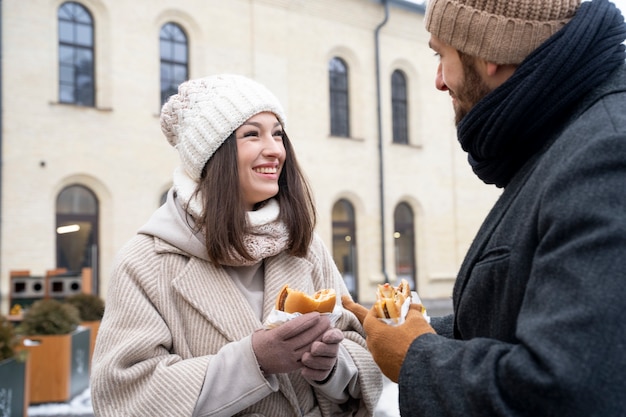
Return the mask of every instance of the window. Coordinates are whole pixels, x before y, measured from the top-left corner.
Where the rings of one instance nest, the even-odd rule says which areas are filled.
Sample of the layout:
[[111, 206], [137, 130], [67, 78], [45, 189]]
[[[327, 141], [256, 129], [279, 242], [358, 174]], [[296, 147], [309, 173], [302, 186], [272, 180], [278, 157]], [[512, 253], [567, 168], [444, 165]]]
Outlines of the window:
[[358, 302], [358, 285], [357, 272], [356, 249], [356, 238], [354, 209], [351, 203], [343, 198], [335, 203], [332, 213], [333, 253], [333, 259], [343, 277], [347, 287], [353, 299]]
[[59, 102], [87, 106], [95, 106], [94, 57], [94, 35], [93, 20], [91, 15], [86, 8], [76, 2], [66, 2], [61, 5], [58, 10], [59, 50]]
[[165, 24], [160, 31], [160, 79], [161, 105], [165, 103], [170, 96], [177, 93], [177, 86], [188, 79], [188, 43], [187, 36], [179, 25], [170, 22]]
[[401, 71], [395, 70], [392, 75], [391, 80], [392, 112], [393, 138], [393, 143], [404, 144], [408, 144], [408, 122], [407, 99], [407, 94], [406, 77]]
[[80, 273], [83, 268], [92, 268], [92, 287], [97, 294], [98, 260], [98, 201], [94, 193], [89, 189], [81, 185], [72, 185], [65, 188], [58, 194], [56, 204], [56, 247], [57, 268], [65, 268], [69, 272]]
[[417, 291], [416, 282], [415, 248], [414, 229], [414, 218], [412, 209], [405, 203], [401, 203], [396, 206], [394, 214], [395, 269], [398, 283], [403, 278], [409, 282], [411, 289]]
[[330, 60], [329, 65], [330, 104], [330, 115], [331, 135], [335, 136], [350, 137], [349, 110], [348, 71], [347, 65], [342, 59], [335, 57]]

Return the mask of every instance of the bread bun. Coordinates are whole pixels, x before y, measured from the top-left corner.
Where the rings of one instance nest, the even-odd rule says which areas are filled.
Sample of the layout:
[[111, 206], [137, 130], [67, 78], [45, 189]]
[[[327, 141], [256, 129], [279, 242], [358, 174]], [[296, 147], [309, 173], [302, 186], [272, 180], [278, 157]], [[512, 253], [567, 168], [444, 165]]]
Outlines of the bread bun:
[[388, 283], [382, 285], [378, 284], [377, 295], [376, 293], [377, 299], [374, 305], [378, 318], [390, 318], [395, 319], [400, 318], [401, 308], [406, 299], [410, 297], [410, 288], [407, 280], [403, 279], [397, 287], [394, 287]]
[[311, 296], [305, 293], [288, 287], [288, 284], [285, 284], [277, 296], [275, 309], [289, 313], [300, 313], [304, 314], [310, 312], [316, 311], [320, 313], [329, 313], [333, 311], [336, 303], [336, 293], [334, 289], [327, 289], [319, 290]]

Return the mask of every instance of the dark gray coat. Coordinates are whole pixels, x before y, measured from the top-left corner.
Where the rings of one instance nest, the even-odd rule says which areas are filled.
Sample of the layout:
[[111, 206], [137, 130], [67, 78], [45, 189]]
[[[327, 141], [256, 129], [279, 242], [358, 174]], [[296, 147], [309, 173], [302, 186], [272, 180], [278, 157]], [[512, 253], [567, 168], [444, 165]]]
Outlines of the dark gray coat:
[[587, 97], [570, 123], [548, 147], [525, 165], [506, 188], [481, 227], [460, 270], [453, 293], [454, 315], [432, 321], [438, 335], [424, 334], [413, 343], [404, 362], [400, 377], [400, 409], [402, 416], [556, 416], [561, 417], [626, 416], [626, 173], [626, 67], [622, 67]]

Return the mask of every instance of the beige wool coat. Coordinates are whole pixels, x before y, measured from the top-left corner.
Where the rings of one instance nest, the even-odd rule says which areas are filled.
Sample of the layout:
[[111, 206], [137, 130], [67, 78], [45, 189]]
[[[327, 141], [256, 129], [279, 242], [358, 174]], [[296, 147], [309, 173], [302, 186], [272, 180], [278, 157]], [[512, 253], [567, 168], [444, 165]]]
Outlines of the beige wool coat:
[[[203, 386], [207, 367], [221, 350], [234, 342], [249, 343], [250, 335], [263, 325], [225, 270], [180, 249], [155, 236], [137, 234], [123, 249], [115, 267], [94, 354], [91, 380], [93, 404], [96, 416], [108, 417], [135, 416], [191, 416]], [[208, 415], [266, 416], [270, 417], [348, 415], [371, 416], [382, 391], [382, 378], [379, 370], [366, 348], [361, 326], [351, 313], [343, 309], [342, 316], [335, 326], [344, 330], [345, 340], [341, 343], [357, 367], [360, 398], [353, 398], [342, 406], [335, 405], [316, 387], [301, 377], [299, 372], [274, 375], [274, 382], [268, 381], [257, 368], [257, 372], [243, 373], [236, 367], [223, 373], [223, 383], [215, 387], [227, 395], [230, 388], [246, 384], [246, 392], [226, 409]], [[308, 293], [324, 288], [334, 287], [339, 295], [348, 293], [343, 281], [322, 241], [316, 236], [306, 257], [300, 258], [282, 254], [265, 259], [265, 292], [263, 318], [274, 308], [275, 296], [285, 283]], [[245, 407], [232, 415], [229, 410]], [[356, 411], [338, 413], [341, 408]], [[301, 402], [309, 396], [313, 401]]]

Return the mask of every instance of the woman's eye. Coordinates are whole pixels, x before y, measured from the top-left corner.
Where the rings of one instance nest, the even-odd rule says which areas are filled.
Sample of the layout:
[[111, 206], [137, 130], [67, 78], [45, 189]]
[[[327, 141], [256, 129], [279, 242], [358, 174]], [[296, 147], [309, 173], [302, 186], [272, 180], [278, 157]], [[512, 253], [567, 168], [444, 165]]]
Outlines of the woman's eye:
[[243, 137], [254, 137], [258, 136], [258, 133], [255, 131], [248, 131], [250, 132], [245, 132], [243, 135]]
[[280, 137], [282, 139], [284, 135], [284, 132], [281, 130], [274, 132], [273, 135], [275, 137]]

